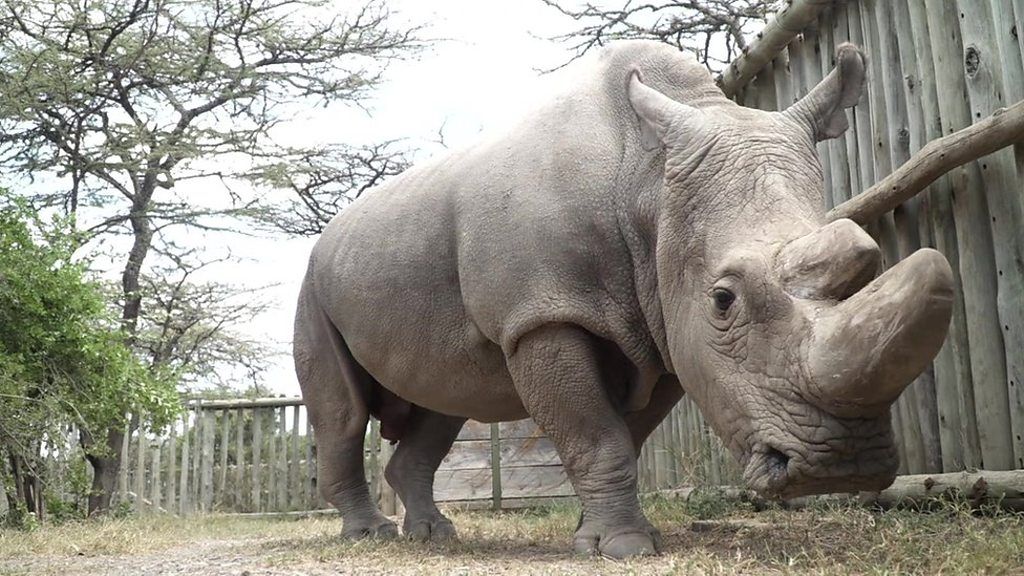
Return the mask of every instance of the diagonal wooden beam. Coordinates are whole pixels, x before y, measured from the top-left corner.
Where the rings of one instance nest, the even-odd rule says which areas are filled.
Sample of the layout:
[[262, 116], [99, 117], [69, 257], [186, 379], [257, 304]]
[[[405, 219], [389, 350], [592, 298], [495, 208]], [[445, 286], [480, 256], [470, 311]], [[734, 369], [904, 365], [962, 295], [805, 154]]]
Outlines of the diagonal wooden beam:
[[919, 193], [942, 175], [957, 167], [985, 156], [1005, 147], [1024, 142], [1024, 100], [1007, 108], [1002, 108], [986, 119], [956, 132], [930, 142], [895, 171], [870, 187], [862, 193], [837, 206], [826, 214], [829, 222], [842, 218], [848, 218], [860, 224], [866, 224]]
[[817, 18], [819, 14], [838, 0], [788, 0], [785, 6], [770, 20], [762, 31], [757, 34], [755, 41], [750, 44], [742, 55], [732, 61], [728, 67], [716, 80], [719, 86], [730, 99], [736, 92], [750, 81], [798, 35]]

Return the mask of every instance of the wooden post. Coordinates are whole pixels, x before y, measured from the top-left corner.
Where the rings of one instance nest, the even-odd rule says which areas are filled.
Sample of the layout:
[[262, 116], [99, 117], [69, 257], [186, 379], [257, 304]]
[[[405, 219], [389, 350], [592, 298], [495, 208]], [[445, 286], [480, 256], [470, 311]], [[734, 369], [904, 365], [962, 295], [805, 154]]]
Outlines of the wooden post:
[[131, 423], [132, 417], [129, 417], [124, 429], [124, 440], [121, 447], [121, 467], [119, 472], [118, 491], [118, 502], [131, 502], [127, 496], [129, 489], [128, 479], [129, 457], [129, 451], [131, 436]]
[[[997, 310], [991, 304], [997, 301], [997, 278], [987, 202], [980, 167], [973, 163], [951, 173], [953, 205], [960, 256], [959, 261], [963, 286], [975, 404], [983, 467], [991, 469], [1007, 469], [1013, 465], [1013, 451], [1010, 439], [1010, 420], [1007, 396], [1005, 355]], [[944, 32], [930, 34], [936, 77], [937, 92], [944, 133], [950, 133], [971, 125], [970, 105], [967, 101], [963, 67], [964, 50], [961, 36], [958, 11], [954, 3], [943, 0], [929, 0], [925, 3], [929, 30]]]
[[[381, 507], [382, 513], [389, 516], [394, 516], [397, 512], [397, 505], [395, 493], [391, 487], [386, 481], [381, 473], [382, 478], [380, 483], [381, 489]], [[380, 444], [381, 448], [381, 453], [380, 470], [383, 471], [387, 465], [393, 452], [393, 446], [387, 441], [382, 439]]]
[[500, 427], [498, 423], [492, 423], [490, 426], [490, 435], [491, 453], [490, 458], [492, 486], [492, 510], [500, 510], [502, 506], [501, 462], [501, 448]]
[[163, 447], [163, 443], [158, 441], [152, 449], [151, 466], [150, 506], [153, 512], [160, 512], [162, 503], [162, 486], [161, 455]]
[[228, 502], [226, 492], [228, 469], [228, 459], [230, 432], [230, 412], [227, 410], [218, 410], [218, 417], [221, 421], [220, 439], [219, 446], [220, 453], [218, 477], [217, 478], [217, 488], [214, 500], [223, 508]]
[[259, 512], [263, 511], [261, 504], [261, 479], [260, 470], [262, 463], [261, 455], [262, 443], [262, 410], [255, 407], [252, 411], [252, 423], [253, 427], [252, 438], [252, 456], [251, 479], [251, 508], [253, 512]]
[[215, 410], [204, 410], [202, 414], [202, 443], [201, 466], [201, 480], [200, 495], [202, 511], [208, 513], [213, 511], [214, 483], [214, 442], [216, 434]]
[[[823, 78], [821, 60], [830, 61], [832, 55], [822, 53], [820, 35], [816, 22], [812, 22], [803, 32], [803, 67], [802, 78], [805, 85], [805, 94], [815, 87]], [[824, 189], [822, 200], [825, 209], [830, 209], [833, 205], [831, 160], [828, 153], [829, 147], [829, 141], [816, 143], [819, 160], [821, 165]]]
[[[145, 503], [145, 467], [147, 446], [144, 435], [143, 422], [143, 415], [138, 415], [138, 424], [136, 430], [136, 467], [134, 477], [135, 511], [140, 514], [146, 512]], [[127, 442], [131, 438], [126, 438]]]
[[278, 409], [278, 421], [279, 419], [278, 431], [276, 440], [280, 443], [280, 447], [278, 455], [278, 460], [276, 464], [277, 487], [276, 502], [277, 511], [284, 512], [288, 510], [288, 472], [287, 468], [288, 452], [288, 444], [286, 418], [287, 407], [282, 407]]
[[795, 99], [792, 90], [792, 82], [789, 57], [788, 48], [783, 48], [775, 59], [773, 66], [773, 81], [776, 92], [776, 104], [779, 111], [784, 110], [794, 103]]
[[235, 460], [234, 483], [231, 500], [232, 506], [236, 512], [241, 512], [245, 511], [245, 507], [243, 495], [243, 487], [245, 464], [245, 446], [244, 441], [245, 425], [244, 410], [240, 408], [231, 411], [234, 416], [236, 422], [235, 443]]
[[302, 461], [302, 454], [300, 451], [300, 437], [299, 432], [300, 410], [301, 406], [295, 405], [292, 410], [293, 420], [291, 434], [291, 445], [289, 465], [289, 471], [290, 509], [295, 510], [299, 510], [303, 509], [303, 495], [302, 484], [300, 478], [300, 472]]
[[188, 479], [188, 475], [190, 460], [190, 440], [189, 427], [190, 411], [186, 411], [184, 415], [183, 422], [181, 459], [181, 466], [179, 486], [180, 493], [179, 502], [179, 513], [184, 516], [190, 512], [190, 505]]
[[277, 464], [277, 453], [278, 449], [277, 434], [276, 409], [267, 409], [264, 415], [268, 416], [268, 423], [269, 425], [268, 454], [266, 466], [267, 478], [266, 509], [273, 512], [279, 511], [276, 507], [277, 483], [277, 475], [275, 471]]
[[[851, 137], [855, 137], [855, 130], [849, 128], [841, 138], [829, 140], [827, 155], [830, 159], [832, 187], [832, 206], [837, 205], [851, 198], [850, 160], [848, 156], [848, 142]], [[835, 6], [830, 14], [831, 18], [819, 26], [821, 42], [821, 73], [823, 78], [830, 74], [834, 65], [835, 47], [848, 40], [847, 3], [840, 3]], [[850, 126], [855, 124], [852, 110], [846, 110]]]
[[[998, 323], [1001, 329], [1005, 363], [1002, 381], [1003, 395], [992, 391], [993, 397], [1005, 397], [1013, 461], [1005, 468], [1024, 468], [1024, 392], [1019, 389], [1024, 385], [1024, 196], [1013, 149], [1006, 148], [979, 160], [989, 209], [996, 273]], [[1008, 88], [1003, 81], [1003, 70], [1017, 66], [1011, 73], [1017, 81], [1009, 89], [1018, 96], [1024, 95], [1024, 87], [1019, 82], [1023, 76], [1019, 49], [1003, 30], [1012, 26], [1011, 21], [995, 22], [991, 6], [1001, 5], [998, 15], [1005, 17], [1013, 10], [1003, 2], [966, 1], [957, 0], [964, 46], [964, 64], [966, 84], [974, 119], [986, 118], [1009, 103], [1004, 97]], [[986, 468], [994, 469], [994, 463], [986, 462]]]
[[192, 442], [193, 446], [192, 470], [191, 473], [192, 480], [190, 494], [190, 505], [192, 511], [201, 511], [202, 507], [202, 501], [200, 495], [202, 482], [201, 479], [201, 466], [203, 459], [203, 435], [207, 427], [207, 423], [203, 417], [203, 411], [201, 406], [197, 406], [194, 411], [195, 415], [194, 419], [193, 436]]
[[176, 491], [177, 491], [177, 422], [172, 421], [169, 427], [168, 452], [167, 463], [168, 467], [167, 478], [166, 500], [165, 508], [169, 514], [173, 514], [177, 513]]
[[315, 458], [315, 435], [307, 408], [306, 439], [306, 472], [307, 478], [305, 484], [307, 491], [307, 506], [311, 509], [319, 509], [319, 497], [316, 482], [317, 476]]

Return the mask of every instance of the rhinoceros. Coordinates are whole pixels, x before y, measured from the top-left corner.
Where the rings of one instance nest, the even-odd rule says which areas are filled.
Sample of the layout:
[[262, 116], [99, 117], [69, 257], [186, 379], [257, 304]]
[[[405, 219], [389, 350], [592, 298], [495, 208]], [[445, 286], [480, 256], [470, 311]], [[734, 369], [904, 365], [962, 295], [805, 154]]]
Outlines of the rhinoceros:
[[639, 507], [636, 457], [645, 439], [683, 395], [689, 394], [742, 467], [747, 485], [772, 497], [883, 488], [892, 482], [898, 463], [888, 407], [933, 358], [944, 339], [951, 313], [952, 273], [941, 253], [922, 248], [879, 276], [880, 251], [873, 239], [851, 220], [826, 221], [822, 203], [823, 178], [815, 145], [848, 129], [845, 109], [858, 102], [865, 80], [865, 56], [852, 44], [838, 47], [835, 70], [783, 113], [743, 108], [725, 97], [705, 69], [678, 51], [653, 41], [612, 43], [591, 61], [579, 64], [572, 81], [505, 132], [419, 165], [356, 200], [329, 223], [312, 251], [295, 318], [294, 355], [297, 375], [318, 442], [318, 489], [341, 513], [345, 537], [395, 537], [399, 530], [372, 502], [364, 477], [363, 442], [369, 417], [380, 419], [382, 436], [398, 444], [384, 475], [406, 507], [403, 533], [420, 541], [453, 538], [456, 531], [432, 499], [433, 476], [467, 418], [493, 423], [531, 417], [554, 444], [582, 505], [581, 518], [573, 539], [574, 549], [618, 558], [658, 552], [660, 538]]

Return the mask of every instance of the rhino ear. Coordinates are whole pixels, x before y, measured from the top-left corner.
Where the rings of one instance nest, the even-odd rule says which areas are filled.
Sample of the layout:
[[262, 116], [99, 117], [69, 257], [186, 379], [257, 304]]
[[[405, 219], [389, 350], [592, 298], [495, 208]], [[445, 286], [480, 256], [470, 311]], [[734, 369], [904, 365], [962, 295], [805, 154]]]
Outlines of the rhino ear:
[[820, 141], [841, 136], [849, 126], [844, 109], [854, 106], [859, 100], [864, 90], [866, 58], [861, 50], [853, 44], [843, 43], [836, 50], [836, 68], [803, 98], [798, 101], [785, 111], [786, 115], [809, 126], [815, 141]]
[[634, 70], [629, 77], [627, 91], [630, 103], [640, 120], [641, 142], [644, 149], [649, 151], [656, 150], [669, 144], [668, 137], [672, 124], [681, 116], [689, 116], [688, 111], [697, 112], [694, 108], [677, 102], [669, 98], [660, 92], [644, 84], [639, 72]]

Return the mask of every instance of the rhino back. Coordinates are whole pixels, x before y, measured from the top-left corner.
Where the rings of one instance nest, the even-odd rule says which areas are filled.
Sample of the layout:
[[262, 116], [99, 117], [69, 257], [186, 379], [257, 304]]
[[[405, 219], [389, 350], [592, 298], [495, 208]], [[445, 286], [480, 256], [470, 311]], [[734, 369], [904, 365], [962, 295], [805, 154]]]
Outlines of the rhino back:
[[[325, 307], [359, 362], [386, 387], [408, 400], [439, 411], [485, 419], [502, 419], [523, 416], [503, 361], [520, 336], [547, 322], [575, 323], [618, 345], [636, 362], [650, 362], [656, 353], [644, 307], [656, 306], [652, 283], [653, 263], [637, 262], [637, 252], [649, 251], [649, 241], [633, 218], [661, 185], [663, 157], [642, 152], [635, 118], [625, 96], [626, 79], [633, 68], [679, 101], [722, 100], [706, 72], [675, 51], [653, 43], [622, 43], [576, 73], [569, 88], [555, 95], [511, 130], [412, 169], [353, 203], [329, 225], [313, 253], [314, 282]], [[486, 414], [496, 406], [504, 406], [508, 414]]]

